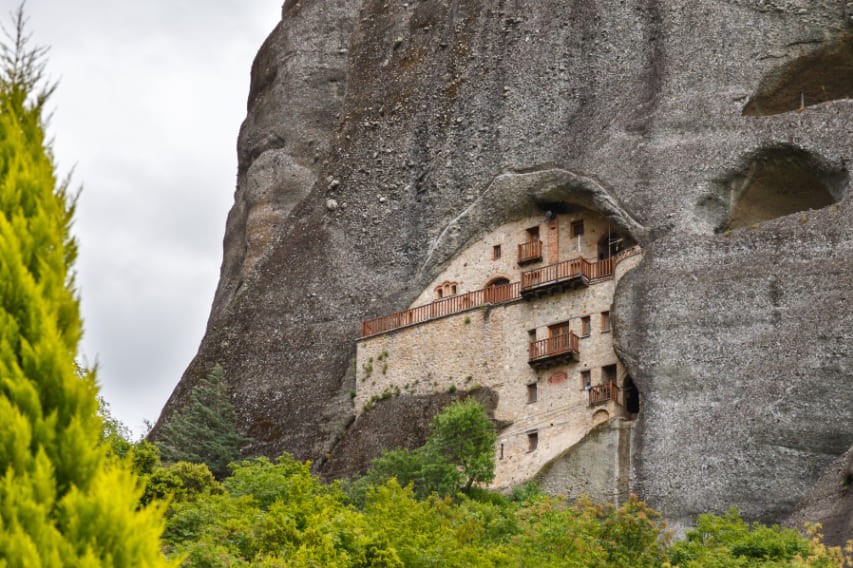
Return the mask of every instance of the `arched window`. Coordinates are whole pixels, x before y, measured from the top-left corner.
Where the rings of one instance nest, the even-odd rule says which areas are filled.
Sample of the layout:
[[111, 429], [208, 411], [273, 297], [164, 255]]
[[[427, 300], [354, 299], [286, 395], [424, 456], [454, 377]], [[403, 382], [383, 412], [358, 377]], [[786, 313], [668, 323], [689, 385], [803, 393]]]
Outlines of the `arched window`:
[[501, 276], [497, 276], [488, 281], [485, 287], [485, 301], [488, 303], [496, 303], [511, 300], [511, 291], [508, 286], [510, 283], [509, 279]]
[[505, 277], [499, 276], [493, 278], [487, 282], [485, 287], [490, 287], [501, 286], [505, 285], [510, 284], [510, 280]]
[[458, 291], [458, 282], [445, 281], [434, 289], [436, 297], [436, 299], [440, 299], [449, 297], [457, 295]]

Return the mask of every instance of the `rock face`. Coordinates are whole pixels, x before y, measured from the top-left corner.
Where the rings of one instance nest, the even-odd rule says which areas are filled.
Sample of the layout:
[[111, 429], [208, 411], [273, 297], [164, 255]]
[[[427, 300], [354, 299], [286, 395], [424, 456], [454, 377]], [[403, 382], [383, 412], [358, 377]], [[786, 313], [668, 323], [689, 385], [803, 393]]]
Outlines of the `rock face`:
[[[336, 448], [352, 448], [347, 435], [368, 439], [372, 428], [351, 423], [355, 344], [359, 320], [405, 308], [459, 251], [499, 224], [556, 199], [589, 199], [644, 246], [646, 259], [620, 283], [612, 311], [617, 350], [643, 396], [643, 408], [631, 433], [632, 489], [681, 527], [699, 513], [739, 504], [750, 519], [782, 520], [832, 461], [853, 445], [853, 310], [849, 289], [853, 276], [853, 209], [848, 198], [853, 109], [849, 97], [850, 3], [833, 0], [625, 0], [539, 0], [534, 3], [499, 0], [287, 0], [282, 21], [264, 44], [253, 66], [248, 115], [240, 134], [238, 186], [226, 231], [221, 279], [203, 343], [159, 419], [161, 425], [214, 363], [223, 365], [241, 415], [240, 429], [257, 439], [253, 452], [290, 452], [338, 475], [353, 471], [334, 459]], [[423, 420], [400, 420], [400, 439], [411, 439]], [[540, 178], [547, 200], [528, 184]], [[519, 191], [492, 191], [496, 183]]]

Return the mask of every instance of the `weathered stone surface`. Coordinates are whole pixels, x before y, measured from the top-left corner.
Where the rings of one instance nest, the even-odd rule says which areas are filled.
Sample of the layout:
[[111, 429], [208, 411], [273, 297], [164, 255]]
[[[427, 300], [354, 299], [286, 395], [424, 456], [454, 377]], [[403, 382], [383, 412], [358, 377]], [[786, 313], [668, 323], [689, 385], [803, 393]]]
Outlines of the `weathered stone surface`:
[[333, 453], [323, 457], [323, 475], [328, 478], [342, 478], [364, 473], [368, 469], [373, 458], [378, 457], [385, 450], [403, 447], [414, 448], [424, 445], [429, 434], [432, 419], [449, 403], [471, 397], [481, 403], [492, 418], [497, 401], [495, 393], [489, 389], [480, 388], [466, 393], [441, 393], [430, 396], [396, 396], [378, 401], [373, 408], [358, 417], [349, 427], [346, 435], [335, 448]]
[[587, 435], [582, 441], [553, 460], [540, 471], [534, 480], [542, 490], [554, 494], [562, 494], [574, 497], [585, 495], [599, 502], [606, 502], [618, 505], [626, 501], [630, 493], [631, 443], [631, 435], [635, 422], [618, 418], [598, 426]]
[[[853, 215], [848, 198], [853, 108], [842, 80], [821, 104], [790, 112], [789, 91], [820, 89], [788, 80], [802, 57], [808, 70], [832, 60], [846, 66], [843, 50], [851, 22], [848, 4], [831, 0], [630, 0], [618, 3], [589, 0], [540, 0], [535, 3], [492, 0], [291, 0], [285, 4], [283, 21], [262, 48], [254, 65], [248, 115], [240, 136], [238, 189], [227, 227], [222, 275], [205, 339], [160, 419], [165, 421], [197, 378], [217, 361], [223, 365], [241, 411], [241, 428], [259, 439], [254, 450], [316, 459], [334, 451], [352, 414], [353, 361], [358, 320], [407, 307], [455, 255], [484, 233], [539, 206], [535, 189], [495, 193], [495, 183], [520, 183], [544, 172], [565, 172], [561, 200], [585, 194], [612, 203], [613, 222], [631, 224], [648, 257], [620, 283], [613, 312], [618, 351], [646, 398], [634, 435], [632, 487], [678, 524], [689, 522], [696, 513], [740, 504], [749, 518], [782, 519], [837, 455], [853, 445], [853, 405], [850, 283], [853, 278]], [[791, 172], [820, 163], [805, 185], [828, 175], [839, 182], [825, 191], [840, 203], [715, 235], [737, 207], [738, 186], [754, 157], [779, 150], [806, 157]], [[743, 116], [748, 101], [781, 103], [772, 116]]]
[[844, 546], [853, 532], [853, 447], [833, 462], [810, 491], [809, 490], [797, 506], [793, 514], [786, 520], [786, 524], [795, 527], [802, 527], [805, 522], [812, 522], [816, 519], [820, 519], [825, 543], [834, 546]]

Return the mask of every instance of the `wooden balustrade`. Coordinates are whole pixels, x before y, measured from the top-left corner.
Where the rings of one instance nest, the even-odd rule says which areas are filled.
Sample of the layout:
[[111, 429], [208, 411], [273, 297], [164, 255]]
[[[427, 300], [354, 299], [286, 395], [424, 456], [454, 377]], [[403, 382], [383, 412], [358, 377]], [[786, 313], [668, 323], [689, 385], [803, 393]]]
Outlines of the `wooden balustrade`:
[[589, 391], [589, 406], [591, 406], [613, 400], [618, 402], [618, 388], [615, 382], [611, 381], [603, 384], [592, 386]]
[[579, 352], [579, 339], [577, 335], [570, 331], [569, 333], [565, 333], [553, 336], [549, 338], [529, 343], [529, 362], [535, 362], [554, 357], [566, 355], [571, 356]]
[[521, 264], [538, 261], [542, 259], [543, 249], [543, 241], [536, 239], [518, 245], [518, 263]]
[[615, 260], [614, 265], [618, 264], [624, 260], [642, 253], [642, 249], [639, 245], [635, 245], [631, 247], [617, 253], [613, 258]]
[[590, 262], [582, 257], [572, 259], [522, 273], [521, 284], [521, 290], [525, 291], [542, 286], [553, 284], [564, 283], [577, 279], [586, 284], [593, 281], [613, 276], [614, 258], [605, 259], [595, 262]]
[[435, 301], [425, 305], [368, 320], [362, 322], [361, 337], [366, 337], [391, 331], [403, 327], [458, 313], [479, 306], [509, 302], [520, 298], [520, 283], [516, 282], [508, 284], [489, 287]]
[[[457, 313], [479, 306], [509, 302], [520, 298], [522, 293], [542, 287], [546, 288], [553, 284], [570, 283], [576, 280], [585, 285], [595, 281], [613, 276], [615, 264], [626, 258], [640, 253], [642, 249], [638, 246], [626, 250], [613, 257], [595, 262], [590, 262], [580, 257], [521, 273], [521, 281], [503, 285], [493, 286], [446, 298], [421, 306], [368, 320], [362, 322], [361, 338], [388, 332], [406, 326]], [[535, 259], [542, 258], [542, 240], [535, 240], [519, 245], [519, 263], [522, 258]]]
[[589, 263], [589, 280], [595, 280], [609, 277], [613, 275], [615, 263], [614, 260], [614, 256], [609, 258], [600, 260], [593, 263]]

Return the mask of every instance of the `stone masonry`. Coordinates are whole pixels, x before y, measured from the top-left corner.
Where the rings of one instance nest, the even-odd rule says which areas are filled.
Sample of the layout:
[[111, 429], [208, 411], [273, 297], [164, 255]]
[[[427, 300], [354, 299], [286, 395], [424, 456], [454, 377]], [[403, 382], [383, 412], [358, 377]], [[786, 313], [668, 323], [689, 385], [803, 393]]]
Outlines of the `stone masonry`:
[[[620, 388], [627, 376], [613, 349], [608, 315], [619, 276], [639, 262], [639, 255], [620, 261], [616, 275], [584, 286], [528, 299], [518, 298], [506, 302], [469, 307], [458, 312], [359, 340], [357, 349], [355, 403], [359, 414], [371, 409], [376, 402], [400, 395], [423, 395], [472, 390], [483, 386], [496, 392], [499, 398], [494, 417], [498, 423], [510, 424], [499, 432], [495, 487], [506, 488], [532, 479], [543, 466], [582, 440], [594, 426], [627, 414], [621, 394], [591, 404], [591, 387], [610, 383], [605, 371], [608, 367]], [[460, 295], [485, 287], [497, 278], [518, 282], [523, 272], [581, 256], [592, 259], [610, 254], [609, 247], [599, 252], [599, 242], [620, 239], [602, 216], [587, 209], [564, 215], [544, 214], [506, 223], [460, 253], [418, 298], [413, 307], [444, 298], [448, 289]], [[575, 360], [537, 369], [528, 364], [530, 342], [545, 340], [562, 324], [579, 337], [579, 353]], [[519, 245], [528, 246], [532, 233], [541, 236], [541, 260], [519, 265]], [[569, 232], [583, 223], [583, 235], [574, 236]]]

